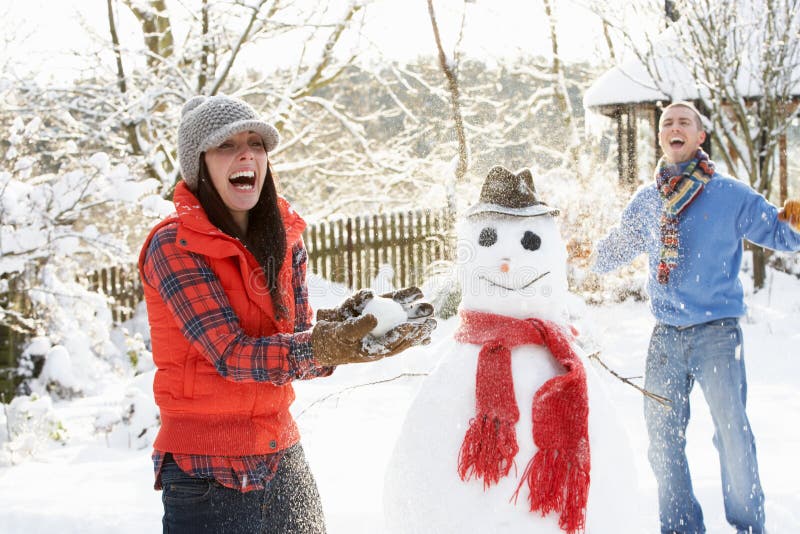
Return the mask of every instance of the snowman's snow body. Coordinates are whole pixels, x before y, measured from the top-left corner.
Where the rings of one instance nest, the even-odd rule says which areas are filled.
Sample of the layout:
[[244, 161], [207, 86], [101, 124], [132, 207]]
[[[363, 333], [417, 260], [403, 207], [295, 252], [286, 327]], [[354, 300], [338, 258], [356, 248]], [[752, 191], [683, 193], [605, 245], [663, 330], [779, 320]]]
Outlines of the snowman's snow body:
[[[545, 346], [523, 345], [512, 349], [512, 368], [515, 396], [521, 417], [515, 427], [519, 450], [509, 475], [484, 490], [483, 479], [461, 480], [458, 473], [458, 456], [469, 422], [475, 415], [476, 370], [480, 346], [452, 341], [452, 346], [422, 386], [408, 412], [387, 470], [384, 503], [389, 532], [407, 534], [533, 533], [542, 534], [562, 534], [556, 512], [543, 517], [529, 508], [527, 483], [522, 485], [515, 503], [513, 498], [526, 465], [538, 449], [532, 439], [531, 403], [537, 390], [548, 380], [564, 371]], [[462, 290], [461, 310], [485, 312], [519, 318], [537, 318], [552, 321], [566, 327], [569, 296], [566, 275], [566, 248], [551, 212], [531, 217], [487, 212], [476, 214], [459, 225], [459, 274]], [[587, 534], [616, 534], [642, 532], [635, 517], [638, 507], [636, 476], [626, 435], [605, 392], [604, 385], [579, 347], [574, 346], [586, 369], [589, 404], [589, 436], [591, 460], [591, 478], [586, 515]]]

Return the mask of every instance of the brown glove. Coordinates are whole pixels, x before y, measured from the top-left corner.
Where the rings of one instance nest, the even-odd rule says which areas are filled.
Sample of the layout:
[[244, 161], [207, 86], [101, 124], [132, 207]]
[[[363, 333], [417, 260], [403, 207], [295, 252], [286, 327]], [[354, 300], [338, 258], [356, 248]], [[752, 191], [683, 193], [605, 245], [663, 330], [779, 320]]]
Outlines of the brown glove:
[[778, 215], [779, 220], [787, 222], [791, 225], [794, 230], [800, 232], [800, 200], [786, 200], [783, 207], [780, 211]]
[[[318, 321], [326, 321], [341, 322], [361, 315], [365, 306], [374, 296], [373, 292], [368, 289], [362, 289], [344, 301], [338, 308], [330, 309], [319, 309], [316, 316]], [[403, 307], [409, 320], [430, 317], [434, 311], [433, 306], [426, 302], [418, 302], [424, 295], [418, 287], [409, 287], [392, 292], [382, 294], [381, 297], [393, 299]]]
[[316, 315], [317, 321], [324, 321], [341, 322], [351, 318], [360, 316], [365, 306], [374, 296], [373, 292], [368, 289], [362, 289], [346, 299], [340, 304], [338, 308], [328, 309], [319, 309]]
[[377, 325], [375, 316], [368, 314], [363, 316], [348, 319], [339, 322], [322, 320], [317, 322], [312, 329], [311, 341], [315, 359], [323, 366], [328, 366], [373, 361], [397, 354], [415, 345], [430, 343], [430, 333], [437, 327], [435, 319], [430, 319], [417, 323], [402, 323], [377, 339], [367, 334]]
[[418, 302], [424, 296], [421, 290], [417, 287], [412, 286], [384, 294], [380, 297], [390, 298], [401, 305], [406, 312], [409, 320], [429, 317], [434, 313], [434, 308], [429, 302]]

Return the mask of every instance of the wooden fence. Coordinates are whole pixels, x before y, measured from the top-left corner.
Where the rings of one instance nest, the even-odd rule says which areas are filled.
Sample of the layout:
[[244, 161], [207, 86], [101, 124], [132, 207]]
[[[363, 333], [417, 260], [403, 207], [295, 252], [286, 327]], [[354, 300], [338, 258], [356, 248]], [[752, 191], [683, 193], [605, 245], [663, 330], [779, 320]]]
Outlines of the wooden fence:
[[[332, 221], [324, 221], [308, 226], [303, 235], [309, 256], [309, 271], [327, 280], [345, 285], [353, 289], [369, 287], [381, 266], [387, 264], [393, 268], [394, 276], [391, 281], [397, 288], [422, 284], [430, 265], [448, 257], [446, 233], [449, 222], [446, 209], [434, 210], [418, 210], [368, 216], [360, 216]], [[84, 280], [90, 290], [102, 292], [113, 300], [112, 312], [115, 323], [124, 321], [132, 316], [143, 295], [140, 279], [135, 266], [131, 268], [121, 267], [110, 267], [90, 273]]]
[[391, 281], [397, 288], [421, 284], [430, 265], [435, 262], [446, 258], [448, 254], [446, 234], [448, 223], [447, 211], [443, 209], [437, 211], [419, 210], [369, 216], [361, 216], [310, 225], [304, 233], [304, 239], [309, 255], [309, 270], [327, 280], [344, 284], [353, 289], [369, 287], [383, 264], [389, 265], [394, 270], [394, 277]]
[[136, 265], [129, 267], [115, 266], [92, 272], [86, 277], [85, 282], [88, 288], [93, 291], [101, 292], [111, 298], [113, 302], [111, 306], [112, 315], [115, 323], [120, 323], [132, 317], [136, 307], [143, 299], [143, 290]]

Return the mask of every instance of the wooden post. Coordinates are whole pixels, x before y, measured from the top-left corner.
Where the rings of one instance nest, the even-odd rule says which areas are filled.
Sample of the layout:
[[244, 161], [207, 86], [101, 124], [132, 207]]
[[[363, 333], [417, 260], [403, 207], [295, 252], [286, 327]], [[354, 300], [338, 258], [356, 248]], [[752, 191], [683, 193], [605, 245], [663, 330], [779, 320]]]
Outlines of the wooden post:
[[385, 225], [385, 215], [381, 216], [375, 215], [373, 218], [373, 231], [372, 254], [372, 260], [370, 269], [368, 271], [368, 286], [371, 285], [371, 280], [382, 261], [381, 253], [383, 248], [383, 236]]
[[625, 170], [624, 145], [624, 125], [622, 119], [622, 107], [617, 107], [613, 113], [613, 116], [617, 124], [617, 139], [618, 151], [617, 155], [618, 171], [618, 179], [620, 184], [624, 184], [626, 171]]
[[347, 252], [345, 238], [345, 224], [344, 220], [340, 219], [336, 222], [336, 227], [335, 238], [331, 248], [332, 257], [335, 261], [335, 267], [333, 271], [334, 281], [340, 282], [349, 286], [349, 282], [346, 262], [347, 260]]
[[424, 234], [426, 238], [422, 246], [422, 252], [423, 262], [427, 265], [433, 264], [433, 256], [432, 252], [433, 248], [432, 239], [433, 241], [432, 230], [432, 221], [433, 215], [431, 210], [424, 210], [423, 215], [424, 219], [422, 224]]
[[347, 269], [346, 278], [346, 282], [349, 288], [355, 288], [357, 285], [354, 275], [354, 271], [353, 267], [354, 261], [353, 254], [354, 256], [353, 237], [353, 223], [352, 218], [348, 218], [346, 222], [345, 229], [346, 235], [345, 239], [346, 245], [346, 271]]
[[318, 224], [311, 225], [308, 231], [308, 239], [306, 243], [307, 253], [309, 257], [309, 264], [311, 272], [319, 275], [319, 260], [320, 256], [317, 242]]
[[398, 213], [397, 216], [398, 236], [397, 240], [398, 244], [398, 255], [395, 266], [399, 267], [399, 281], [400, 287], [406, 287], [409, 285], [408, 280], [408, 274], [407, 256], [408, 242], [406, 238], [405, 217], [403, 213]]
[[661, 149], [659, 138], [659, 132], [660, 130], [659, 125], [662, 112], [660, 107], [656, 106], [654, 108], [654, 133], [655, 131], [654, 140], [654, 148], [655, 160], [653, 164], [654, 170], [658, 165], [658, 163], [663, 153]]
[[320, 262], [318, 274], [324, 279], [328, 279], [328, 271], [327, 264], [329, 249], [328, 245], [327, 232], [328, 226], [326, 222], [322, 221], [319, 225], [319, 241], [320, 247], [318, 253], [320, 256]]
[[362, 220], [361, 216], [356, 216], [353, 222], [353, 234], [355, 262], [354, 271], [355, 280], [353, 285], [353, 289], [359, 289], [364, 287], [363, 276], [363, 262], [364, 240], [362, 233]]
[[779, 138], [779, 207], [783, 206], [788, 197], [788, 174], [787, 151], [787, 141], [786, 134], [782, 133]]
[[627, 185], [632, 189], [636, 188], [638, 181], [637, 154], [637, 134], [636, 111], [635, 106], [632, 105], [627, 107], [627, 117], [626, 140], [625, 152], [626, 158], [626, 177]]
[[424, 277], [424, 269], [426, 264], [423, 258], [423, 241], [425, 237], [422, 224], [424, 215], [423, 210], [418, 210], [413, 213], [414, 246], [412, 256], [412, 262], [415, 266], [414, 277], [414, 285], [420, 285]]
[[[711, 114], [711, 110], [704, 104], [702, 100], [697, 100], [693, 102], [700, 113], [704, 116], [708, 118]], [[702, 143], [701, 148], [708, 154], [711, 159], [712, 155], [712, 149], [711, 136], [710, 132], [705, 132], [707, 133], [705, 141]]]

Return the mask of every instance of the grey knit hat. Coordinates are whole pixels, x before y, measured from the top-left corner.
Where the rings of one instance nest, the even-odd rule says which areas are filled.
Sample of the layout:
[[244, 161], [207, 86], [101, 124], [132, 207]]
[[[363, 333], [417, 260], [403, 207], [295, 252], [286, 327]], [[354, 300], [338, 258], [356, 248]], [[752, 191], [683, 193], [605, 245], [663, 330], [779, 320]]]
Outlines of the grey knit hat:
[[219, 144], [232, 135], [245, 131], [254, 131], [261, 136], [267, 152], [273, 151], [279, 142], [279, 134], [275, 128], [261, 119], [252, 107], [242, 100], [224, 95], [208, 96], [196, 96], [186, 102], [181, 110], [181, 121], [178, 134], [178, 154], [181, 173], [185, 182], [192, 191], [197, 191], [200, 154]]

